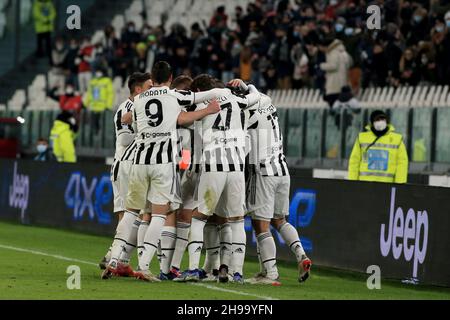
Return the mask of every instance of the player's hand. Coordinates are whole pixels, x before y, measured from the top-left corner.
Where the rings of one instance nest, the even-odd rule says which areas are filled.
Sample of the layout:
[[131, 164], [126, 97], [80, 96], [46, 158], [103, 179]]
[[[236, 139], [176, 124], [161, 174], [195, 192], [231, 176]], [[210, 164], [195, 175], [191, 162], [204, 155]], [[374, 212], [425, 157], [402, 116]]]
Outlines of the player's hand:
[[215, 114], [221, 111], [221, 108], [219, 102], [216, 100], [214, 100], [210, 102], [207, 107], [208, 114]]
[[245, 84], [243, 80], [239, 79], [235, 79], [231, 80], [228, 84], [233, 87], [239, 87], [245, 90], [249, 89], [248, 88], [246, 84]]
[[131, 125], [133, 123], [132, 112], [128, 112], [124, 114], [121, 119], [122, 124]]

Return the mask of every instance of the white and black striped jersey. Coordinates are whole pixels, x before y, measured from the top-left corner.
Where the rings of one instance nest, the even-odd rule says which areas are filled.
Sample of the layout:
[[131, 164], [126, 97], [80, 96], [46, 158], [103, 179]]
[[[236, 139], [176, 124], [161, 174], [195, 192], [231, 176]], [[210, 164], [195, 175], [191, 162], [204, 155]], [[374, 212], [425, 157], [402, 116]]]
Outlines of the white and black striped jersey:
[[194, 104], [195, 96], [195, 92], [172, 90], [165, 86], [163, 87], [153, 87], [135, 98], [135, 105], [134, 120], [137, 126], [136, 147], [136, 152], [134, 160], [134, 164], [162, 164], [176, 162], [179, 149], [178, 145], [177, 123], [178, 117], [184, 107]]
[[134, 159], [136, 152], [137, 147], [136, 140], [135, 138], [125, 150], [120, 160], [121, 161], [134, 161]]
[[124, 156], [130, 145], [134, 144], [134, 140], [136, 133], [136, 127], [132, 125], [123, 124], [121, 120], [124, 115], [129, 112], [133, 112], [133, 101], [127, 98], [118, 108], [115, 114], [114, 119], [115, 132], [116, 142], [115, 149], [114, 162], [112, 166], [111, 171], [112, 180], [116, 181], [119, 168], [120, 162]]
[[[202, 139], [200, 130], [201, 126], [200, 122], [197, 122], [188, 127], [184, 127], [180, 126], [178, 130], [182, 150], [189, 150], [190, 153], [189, 166], [186, 170], [191, 171], [198, 173], [200, 172], [200, 168], [202, 155]], [[197, 110], [201, 110], [195, 105], [190, 105], [192, 106], [186, 107], [184, 111], [189, 112]], [[180, 151], [180, 158], [182, 154]]]
[[[243, 171], [245, 163], [245, 138], [246, 134], [245, 127], [245, 114], [243, 110], [249, 106], [249, 101], [246, 96], [239, 96], [232, 93], [230, 89], [225, 89], [224, 94], [217, 99], [219, 102], [222, 110], [218, 114], [210, 115], [195, 123], [195, 127], [194, 133], [198, 129], [201, 135], [201, 143], [194, 142], [194, 152], [200, 146], [202, 150], [201, 165], [204, 172], [222, 172]], [[210, 101], [206, 101], [197, 105], [198, 110], [205, 109]], [[195, 155], [193, 160], [195, 165], [196, 160]]]
[[250, 137], [250, 141], [249, 164], [264, 176], [287, 176], [289, 173], [283, 149], [283, 139], [278, 120], [277, 109], [273, 106], [271, 98], [266, 95], [261, 94], [261, 101], [248, 109], [247, 110], [249, 119], [248, 122], [248, 133]]
[[115, 131], [116, 140], [115, 151], [115, 157], [114, 155], [115, 160], [120, 160], [125, 150], [129, 146], [121, 143], [121, 139], [123, 135], [131, 136], [135, 136], [136, 133], [132, 125], [123, 124], [121, 120], [123, 115], [129, 112], [133, 112], [133, 101], [128, 99], [120, 105], [117, 110], [114, 117]]

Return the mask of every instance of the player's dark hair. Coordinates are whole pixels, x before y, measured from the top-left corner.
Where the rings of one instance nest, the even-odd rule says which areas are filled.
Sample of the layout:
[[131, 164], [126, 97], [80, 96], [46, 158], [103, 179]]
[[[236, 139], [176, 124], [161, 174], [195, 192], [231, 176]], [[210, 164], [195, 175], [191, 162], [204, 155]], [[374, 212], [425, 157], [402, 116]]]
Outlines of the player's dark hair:
[[216, 83], [215, 79], [211, 76], [207, 74], [202, 74], [196, 77], [195, 77], [191, 85], [191, 90], [194, 91], [207, 91], [215, 88], [216, 87]]
[[151, 76], [152, 79], [155, 84], [161, 84], [169, 81], [172, 74], [172, 70], [170, 64], [165, 61], [159, 61], [154, 64], [154, 65], [152, 69]]
[[215, 88], [226, 88], [226, 86], [220, 79], [216, 78], [214, 78], [215, 82]]
[[132, 95], [135, 91], [136, 87], [141, 86], [143, 86], [144, 83], [151, 79], [151, 74], [149, 73], [144, 73], [136, 72], [131, 75], [128, 81], [128, 87], [130, 91], [130, 92]]
[[193, 81], [194, 80], [190, 77], [186, 75], [180, 75], [173, 80], [171, 84], [171, 89], [186, 90], [187, 90], [190, 88]]

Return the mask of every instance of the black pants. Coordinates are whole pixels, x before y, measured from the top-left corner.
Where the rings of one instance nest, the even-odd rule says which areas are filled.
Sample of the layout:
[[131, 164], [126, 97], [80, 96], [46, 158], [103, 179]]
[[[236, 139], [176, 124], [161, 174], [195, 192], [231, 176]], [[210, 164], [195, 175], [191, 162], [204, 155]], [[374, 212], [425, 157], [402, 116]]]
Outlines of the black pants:
[[99, 134], [101, 127], [101, 121], [102, 113], [100, 112], [92, 112], [91, 115], [91, 127], [94, 131], [94, 134], [97, 135]]
[[45, 33], [37, 33], [37, 54], [36, 52], [37, 57], [48, 57], [51, 63], [52, 40], [51, 37], [51, 32], [47, 32]]

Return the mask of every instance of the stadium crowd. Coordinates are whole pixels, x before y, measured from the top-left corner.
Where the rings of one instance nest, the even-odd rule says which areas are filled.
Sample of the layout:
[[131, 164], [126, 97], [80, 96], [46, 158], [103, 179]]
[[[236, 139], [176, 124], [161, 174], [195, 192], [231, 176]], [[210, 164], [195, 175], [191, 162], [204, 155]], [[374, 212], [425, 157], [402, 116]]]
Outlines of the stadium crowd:
[[[165, 60], [170, 62], [176, 74], [196, 75], [205, 72], [221, 79], [226, 82], [235, 77], [254, 83], [263, 90], [310, 87], [322, 89], [325, 94], [337, 94], [348, 81], [356, 94], [361, 87], [431, 83], [448, 84], [450, 80], [446, 75], [450, 73], [450, 0], [422, 0], [410, 1], [380, 0], [376, 1], [348, 0], [341, 1], [333, 0], [296, 0], [294, 5], [286, 0], [257, 0], [249, 3], [246, 8], [236, 7], [234, 12], [226, 12], [224, 7], [219, 7], [210, 19], [193, 24], [189, 30], [178, 24], [172, 25], [171, 30], [146, 25], [139, 31], [131, 20], [123, 30], [116, 30], [111, 26], [105, 26], [103, 39], [97, 43], [91, 43], [88, 37], [80, 40], [57, 38], [52, 53], [53, 65], [66, 81], [84, 93], [91, 77], [99, 69], [106, 71], [110, 76], [121, 76], [124, 82], [132, 71], [150, 71], [154, 61]], [[348, 53], [347, 65], [339, 71], [343, 74], [335, 79], [336, 92], [329, 92], [327, 81], [327, 65], [330, 52], [334, 49]], [[366, 10], [369, 4], [379, 4], [382, 13], [381, 30], [368, 30], [365, 24], [368, 16]]]

